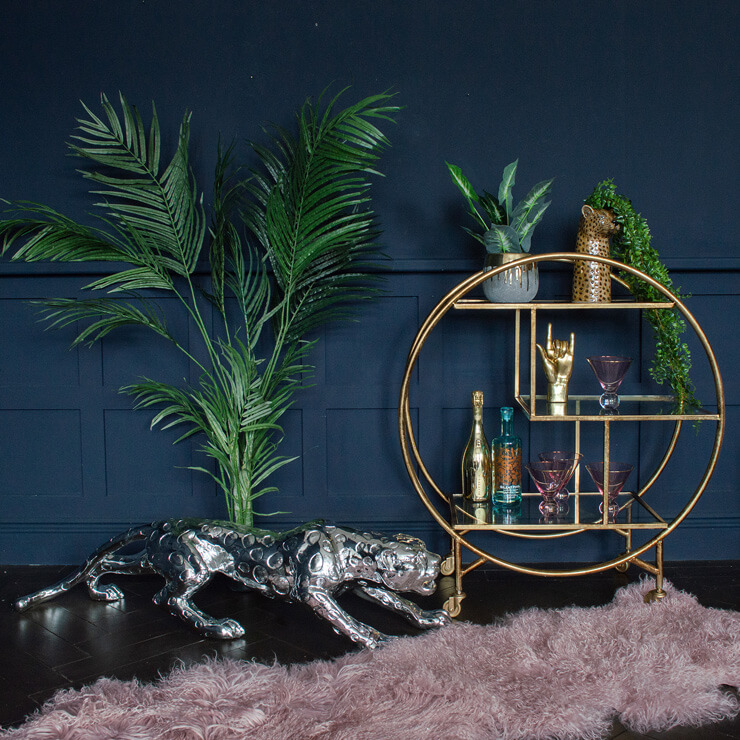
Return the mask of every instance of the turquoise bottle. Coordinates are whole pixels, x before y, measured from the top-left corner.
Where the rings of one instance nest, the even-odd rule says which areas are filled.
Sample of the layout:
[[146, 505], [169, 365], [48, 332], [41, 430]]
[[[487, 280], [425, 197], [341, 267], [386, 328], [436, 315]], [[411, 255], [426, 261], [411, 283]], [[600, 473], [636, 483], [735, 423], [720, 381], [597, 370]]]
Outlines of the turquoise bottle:
[[521, 439], [513, 432], [513, 407], [502, 407], [500, 411], [501, 415], [501, 434], [494, 439], [492, 444], [493, 500], [495, 504], [507, 506], [515, 506], [521, 503], [522, 497], [522, 446]]

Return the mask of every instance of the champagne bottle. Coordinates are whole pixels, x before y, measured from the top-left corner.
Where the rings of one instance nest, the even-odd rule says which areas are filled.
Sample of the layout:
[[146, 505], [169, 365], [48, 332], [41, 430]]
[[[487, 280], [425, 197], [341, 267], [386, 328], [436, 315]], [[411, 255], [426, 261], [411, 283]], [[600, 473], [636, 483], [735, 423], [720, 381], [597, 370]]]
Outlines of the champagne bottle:
[[472, 395], [473, 411], [473, 424], [470, 436], [462, 458], [462, 492], [464, 497], [475, 502], [484, 502], [490, 500], [491, 473], [491, 462], [490, 449], [483, 430], [482, 418], [483, 396], [482, 391], [474, 391]]
[[521, 477], [522, 473], [522, 445], [521, 440], [513, 431], [513, 407], [502, 407], [500, 411], [501, 415], [501, 434], [492, 442], [493, 480], [492, 486], [494, 503], [510, 506], [519, 504], [522, 499]]

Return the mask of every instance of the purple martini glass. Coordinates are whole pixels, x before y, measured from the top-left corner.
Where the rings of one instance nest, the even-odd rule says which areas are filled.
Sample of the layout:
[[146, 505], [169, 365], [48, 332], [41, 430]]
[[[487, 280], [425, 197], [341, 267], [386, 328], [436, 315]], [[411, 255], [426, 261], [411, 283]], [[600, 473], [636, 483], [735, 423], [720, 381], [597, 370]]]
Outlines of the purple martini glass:
[[539, 506], [539, 512], [546, 516], [557, 514], [558, 510], [557, 494], [564, 487], [567, 470], [564, 466], [559, 466], [550, 462], [537, 461], [528, 463], [526, 467], [531, 477], [543, 499]]
[[[631, 464], [619, 462], [613, 462], [609, 461], [609, 468], [608, 490], [609, 506], [608, 513], [610, 517], [615, 517], [619, 511], [619, 506], [617, 502], [617, 497], [634, 467]], [[595, 462], [586, 464], [586, 468], [597, 487], [603, 496], [605, 487], [607, 482], [604, 479], [604, 462]], [[603, 513], [603, 500], [599, 507], [599, 511]]]
[[615, 413], [619, 405], [619, 399], [617, 392], [632, 361], [632, 358], [623, 356], [593, 356], [587, 358], [604, 392], [598, 401], [606, 413]]
[[558, 493], [556, 497], [559, 502], [564, 503], [569, 497], [567, 486], [583, 456], [581, 453], [570, 452], [566, 451], [549, 451], [537, 453], [540, 461], [549, 462], [558, 467], [563, 467], [567, 470], [562, 489]]

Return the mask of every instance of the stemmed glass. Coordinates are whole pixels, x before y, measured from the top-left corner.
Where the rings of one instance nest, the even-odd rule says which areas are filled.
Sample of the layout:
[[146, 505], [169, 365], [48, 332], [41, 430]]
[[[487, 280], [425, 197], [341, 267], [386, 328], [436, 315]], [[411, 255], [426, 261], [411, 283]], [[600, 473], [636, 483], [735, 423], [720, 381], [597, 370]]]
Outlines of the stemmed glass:
[[564, 480], [562, 488], [556, 495], [556, 500], [562, 504], [568, 499], [569, 495], [567, 487], [583, 455], [579, 453], [564, 451], [549, 451], [537, 453], [540, 461], [549, 462], [558, 467], [563, 467], [567, 470]]
[[554, 464], [548, 461], [534, 461], [526, 465], [528, 471], [543, 499], [539, 506], [539, 510], [545, 517], [558, 513], [557, 495], [563, 488], [568, 470], [565, 466]]
[[615, 413], [620, 403], [617, 392], [632, 361], [632, 358], [623, 356], [593, 356], [587, 358], [604, 392], [598, 401], [606, 413]]
[[[631, 464], [619, 462], [613, 462], [609, 461], [608, 497], [609, 503], [608, 513], [610, 517], [615, 517], [619, 511], [619, 506], [617, 502], [617, 498], [625, 484], [633, 468]], [[604, 478], [604, 462], [594, 462], [586, 464], [586, 468], [603, 497], [604, 489], [606, 484]], [[599, 507], [599, 511], [603, 513], [603, 500]]]

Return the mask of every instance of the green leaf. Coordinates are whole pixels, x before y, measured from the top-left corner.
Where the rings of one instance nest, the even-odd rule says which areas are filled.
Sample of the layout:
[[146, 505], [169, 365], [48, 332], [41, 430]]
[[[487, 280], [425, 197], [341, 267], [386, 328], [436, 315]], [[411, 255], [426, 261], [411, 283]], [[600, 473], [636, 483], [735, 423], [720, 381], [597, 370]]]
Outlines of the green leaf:
[[462, 229], [467, 233], [473, 238], [485, 246], [485, 235], [478, 232], [475, 232], [468, 227], [462, 226]]
[[486, 212], [493, 225], [505, 224], [506, 220], [506, 214], [505, 209], [493, 195], [484, 191], [484, 194], [480, 198], [480, 203]]
[[454, 183], [456, 184], [468, 201], [478, 202], [479, 198], [476, 192], [467, 178], [463, 174], [461, 168], [448, 162], [446, 162], [449, 171]]
[[518, 159], [505, 167], [499, 188], [498, 195], [498, 201], [505, 207], [507, 224], [511, 224], [512, 200], [512, 189], [515, 183], [516, 172], [518, 164]]
[[541, 220], [545, 212], [550, 205], [550, 201], [546, 201], [535, 204], [532, 209], [528, 212], [526, 219], [522, 225], [515, 229], [518, 233], [523, 251], [529, 252], [529, 247], [534, 229]]
[[[546, 195], [550, 193], [554, 179], [550, 179], [536, 184], [525, 197], [517, 205], [512, 215], [511, 224], [517, 231], [520, 235], [526, 233], [532, 229], [540, 220], [549, 202], [542, 208], [542, 200]], [[531, 226], [525, 230], [527, 223]]]
[[190, 112], [185, 114], [181, 125], [175, 155], [163, 174], [158, 174], [161, 145], [156, 108], [152, 108], [152, 122], [148, 135], [137, 110], [120, 95], [123, 124], [104, 94], [100, 99], [108, 120], [107, 125], [85, 108], [89, 115], [89, 119], [80, 119], [78, 129], [85, 135], [74, 135], [70, 148], [77, 155], [104, 168], [82, 171], [87, 179], [105, 185], [107, 189], [91, 191], [107, 197], [96, 206], [104, 209], [126, 239], [134, 244], [134, 253], [144, 250], [148, 255], [160, 255], [172, 263], [178, 264], [177, 274], [191, 274], [202, 249], [206, 230], [201, 196], [197, 193], [188, 162]]
[[155, 289], [170, 291], [173, 287], [172, 281], [166, 272], [161, 272], [144, 267], [134, 268], [109, 275], [89, 283], [85, 287], [92, 290], [107, 290], [112, 293], [119, 292], [126, 292]]
[[470, 214], [479, 225], [486, 231], [488, 225], [475, 206], [475, 202], [479, 202], [479, 197], [468, 180], [463, 174], [460, 167], [446, 162], [448, 169], [453, 180], [466, 199]]
[[39, 204], [19, 201], [8, 213], [25, 213], [33, 215], [0, 221], [0, 239], [2, 243], [2, 255], [16, 248], [11, 258], [15, 260], [36, 261], [44, 260], [77, 262], [90, 261], [127, 261], [131, 259], [131, 254], [126, 245], [117, 243], [116, 239], [101, 232], [76, 223], [50, 208]]
[[507, 225], [494, 225], [484, 236], [486, 249], [490, 253], [520, 252], [521, 250], [517, 233], [513, 228]]
[[62, 299], [51, 299], [33, 302], [43, 307], [43, 315], [50, 328], [57, 329], [79, 321], [89, 320], [93, 322], [80, 329], [72, 346], [84, 343], [90, 345], [104, 337], [114, 329], [129, 325], [144, 326], [170, 341], [176, 342], [168, 330], [164, 319], [160, 316], [155, 307], [145, 302], [140, 302], [141, 308], [124, 301], [107, 298], [88, 300]]
[[520, 250], [524, 253], [529, 253], [531, 248], [532, 232], [531, 230], [523, 236], [520, 236], [519, 240]]
[[261, 146], [253, 147], [263, 166], [246, 187], [254, 199], [244, 210], [245, 222], [268, 256], [282, 300], [286, 301], [286, 308], [276, 315], [278, 332], [283, 332], [287, 341], [294, 341], [320, 323], [344, 316], [347, 301], [374, 294], [369, 275], [363, 271], [363, 259], [374, 253], [374, 241], [377, 233], [372, 212], [367, 206], [368, 175], [375, 174], [374, 164], [389, 142], [372, 122], [373, 118], [390, 119], [398, 108], [387, 104], [392, 95], [382, 94], [367, 98], [339, 112], [335, 112], [336, 97], [321, 111], [308, 100], [298, 113], [298, 134], [295, 138], [280, 128], [274, 138], [272, 152]]

